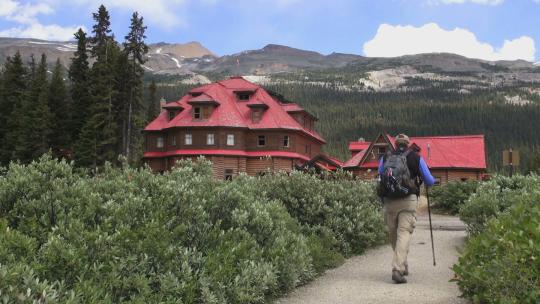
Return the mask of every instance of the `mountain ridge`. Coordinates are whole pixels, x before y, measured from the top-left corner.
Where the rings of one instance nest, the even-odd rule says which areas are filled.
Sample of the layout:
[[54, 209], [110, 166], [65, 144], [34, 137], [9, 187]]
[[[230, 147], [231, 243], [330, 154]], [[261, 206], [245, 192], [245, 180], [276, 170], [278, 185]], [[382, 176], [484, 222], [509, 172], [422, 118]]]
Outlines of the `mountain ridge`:
[[[268, 44], [259, 49], [248, 50], [228, 55], [218, 56], [198, 41], [191, 41], [184, 43], [173, 43], [161, 42], [150, 44], [144, 68], [148, 73], [159, 74], [186, 75], [208, 74], [223, 75], [257, 75], [261, 76], [285, 73], [302, 73], [308, 71], [322, 71], [322, 73], [353, 73], [357, 76], [365, 75], [377, 71], [386, 71], [392, 74], [406, 75], [402, 77], [414, 77], [418, 74], [425, 78], [437, 75], [492, 77], [501, 76], [505, 79], [524, 81], [540, 81], [539, 68], [536, 63], [520, 60], [513, 60], [490, 61], [470, 58], [452, 53], [429, 53], [391, 57], [367, 57], [360, 55], [335, 52], [325, 55], [315, 51], [306, 50], [278, 44]], [[72, 41], [49, 41], [36, 39], [14, 38], [0, 38], [0, 66], [4, 63], [7, 57], [19, 50], [26, 60], [33, 54], [37, 56], [44, 52], [52, 65], [58, 57], [62, 64], [67, 67], [77, 45]]]

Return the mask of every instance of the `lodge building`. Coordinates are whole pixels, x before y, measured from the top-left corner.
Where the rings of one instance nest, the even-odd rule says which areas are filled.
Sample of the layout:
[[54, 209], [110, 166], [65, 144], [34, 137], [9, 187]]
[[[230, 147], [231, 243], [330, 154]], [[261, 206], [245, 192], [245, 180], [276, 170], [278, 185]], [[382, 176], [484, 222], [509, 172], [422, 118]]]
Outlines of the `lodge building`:
[[284, 101], [260, 87], [240, 77], [232, 77], [226, 80], [209, 84], [193, 89], [179, 100], [165, 104], [159, 116], [144, 128], [145, 142], [144, 160], [154, 172], [162, 172], [171, 168], [179, 159], [194, 159], [202, 155], [212, 162], [215, 177], [226, 179], [231, 178], [241, 172], [251, 175], [255, 175], [266, 170], [290, 170], [301, 167], [312, 160], [321, 158], [321, 148], [325, 141], [314, 129], [317, 118], [296, 104]]
[[[349, 143], [349, 149], [353, 157], [345, 163], [321, 153], [321, 149], [326, 141], [314, 130], [317, 118], [295, 103], [291, 103], [240, 77], [232, 77], [225, 80], [194, 88], [179, 100], [162, 105], [162, 113], [144, 128], [145, 143], [144, 162], [148, 164], [154, 172], [163, 172], [172, 168], [177, 161], [183, 159], [195, 159], [202, 155], [213, 163], [214, 177], [221, 179], [229, 179], [242, 172], [252, 176], [268, 170], [274, 171], [313, 168], [319, 171], [332, 171], [340, 168], [352, 172], [354, 176], [363, 179], [372, 179], [377, 177], [378, 161], [383, 154], [396, 148], [394, 137], [381, 133], [371, 142], [363, 140]], [[410, 137], [411, 145], [426, 161], [433, 175], [440, 183], [472, 179], [479, 180], [483, 178], [486, 170], [484, 135], [461, 136]]]
[[[486, 157], [484, 135], [466, 135], [464, 136], [442, 136], [420, 137], [410, 137], [410, 148], [415, 150], [424, 158], [432, 174], [439, 183], [443, 184], [452, 181], [481, 180], [484, 178], [486, 171]], [[353, 157], [343, 164], [343, 169], [350, 171], [356, 176], [363, 179], [372, 179], [376, 177], [378, 173], [378, 160], [388, 151], [393, 151], [396, 147], [395, 138], [387, 134], [380, 134], [371, 142], [362, 140], [349, 143], [349, 149]]]

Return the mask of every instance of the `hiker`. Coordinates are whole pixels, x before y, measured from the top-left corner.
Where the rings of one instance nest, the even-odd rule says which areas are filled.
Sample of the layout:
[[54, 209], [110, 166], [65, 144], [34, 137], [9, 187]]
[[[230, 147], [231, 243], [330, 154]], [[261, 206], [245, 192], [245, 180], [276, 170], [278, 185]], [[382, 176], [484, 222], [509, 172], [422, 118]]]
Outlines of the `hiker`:
[[379, 161], [378, 171], [380, 180], [378, 189], [378, 193], [383, 203], [384, 218], [389, 230], [389, 235], [392, 248], [394, 252], [392, 263], [392, 280], [398, 284], [407, 282], [406, 277], [409, 273], [407, 258], [410, 240], [415, 227], [416, 219], [416, 211], [418, 204], [418, 198], [422, 181], [429, 187], [433, 185], [435, 181], [424, 159], [411, 149], [409, 149], [409, 137], [404, 134], [400, 134], [395, 138], [396, 150], [392, 152], [387, 152]]

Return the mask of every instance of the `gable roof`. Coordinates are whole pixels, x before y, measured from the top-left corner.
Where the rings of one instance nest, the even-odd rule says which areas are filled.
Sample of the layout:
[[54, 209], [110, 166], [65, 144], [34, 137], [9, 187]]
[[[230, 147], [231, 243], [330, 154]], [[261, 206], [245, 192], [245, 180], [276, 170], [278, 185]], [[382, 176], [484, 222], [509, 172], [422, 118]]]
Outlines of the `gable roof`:
[[411, 144], [414, 144], [420, 148], [419, 154], [423, 157], [430, 168], [459, 168], [486, 169], [487, 165], [486, 161], [485, 144], [484, 135], [468, 135], [464, 136], [444, 136], [422, 137], [410, 137]]
[[[325, 144], [324, 139], [315, 131], [304, 128], [286, 111], [295, 106], [301, 109], [297, 104], [283, 104], [275, 99], [262, 88], [240, 77], [231, 77], [231, 78], [192, 89], [189, 93], [203, 93], [198, 96], [187, 94], [175, 103], [185, 109], [169, 122], [166, 111], [162, 111], [159, 116], [146, 126], [145, 131], [157, 131], [177, 127], [233, 127], [246, 128], [254, 130], [261, 129], [285, 129], [298, 131]], [[211, 101], [217, 104], [211, 116], [205, 120], [193, 120], [191, 114], [192, 102]], [[264, 105], [268, 107], [257, 124], [251, 120], [251, 111], [250, 107], [256, 104]], [[242, 92], [244, 91], [251, 91], [250, 101], [239, 101], [235, 92]]]
[[[484, 170], [487, 166], [486, 159], [484, 135], [465, 135], [461, 136], [441, 136], [419, 137], [410, 137], [410, 146], [419, 149], [419, 153], [424, 159], [430, 168], [435, 169], [451, 168], [478, 169]], [[367, 153], [374, 147], [372, 142], [369, 148], [355, 155], [343, 165], [351, 169], [353, 167], [368, 168], [377, 168], [378, 162], [371, 160], [367, 160]], [[394, 138], [386, 134], [387, 139], [390, 144], [395, 145]], [[351, 142], [348, 147], [356, 147], [355, 143]]]
[[355, 152], [364, 151], [371, 145], [371, 142], [363, 141], [360, 141], [356, 142], [350, 142], [349, 145], [349, 149], [351, 152]]

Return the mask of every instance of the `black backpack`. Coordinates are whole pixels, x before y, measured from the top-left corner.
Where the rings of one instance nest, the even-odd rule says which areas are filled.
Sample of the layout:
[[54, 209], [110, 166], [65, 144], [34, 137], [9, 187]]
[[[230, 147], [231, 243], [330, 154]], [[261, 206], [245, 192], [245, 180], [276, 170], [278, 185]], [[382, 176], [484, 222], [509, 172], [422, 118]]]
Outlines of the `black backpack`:
[[412, 194], [417, 194], [417, 187], [415, 182], [411, 177], [411, 173], [407, 164], [407, 156], [413, 151], [408, 150], [402, 153], [398, 151], [394, 152], [388, 152], [385, 157], [383, 165], [383, 171], [380, 177], [379, 192], [380, 197], [398, 198], [402, 198]]

